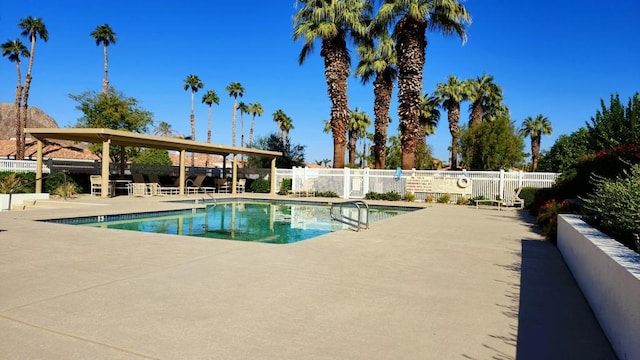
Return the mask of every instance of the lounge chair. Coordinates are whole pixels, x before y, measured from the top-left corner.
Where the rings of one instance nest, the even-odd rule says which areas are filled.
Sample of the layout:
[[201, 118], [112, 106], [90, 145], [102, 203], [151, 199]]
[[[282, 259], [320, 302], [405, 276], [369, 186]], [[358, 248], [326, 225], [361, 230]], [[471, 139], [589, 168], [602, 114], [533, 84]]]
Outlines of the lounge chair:
[[289, 190], [288, 195], [291, 196], [308, 197], [312, 197], [316, 195], [316, 191], [313, 189], [314, 181], [309, 179], [307, 179], [307, 180], [303, 182], [301, 189], [293, 190]]
[[216, 188], [218, 193], [228, 193], [230, 188], [230, 186], [225, 178], [216, 178], [214, 181]]
[[157, 174], [149, 174], [149, 185], [153, 188], [157, 195], [172, 195], [179, 194], [179, 186], [166, 186], [162, 185], [159, 178]]
[[188, 179], [186, 184], [188, 185], [185, 189], [186, 192], [195, 194], [201, 192], [206, 194], [209, 193], [215, 193], [216, 191], [215, 187], [209, 187], [203, 185], [205, 178], [206, 180], [206, 175], [198, 175], [194, 180]]
[[522, 188], [517, 188], [514, 193], [513, 196], [509, 197], [506, 198], [504, 204], [506, 206], [510, 206], [515, 207], [519, 209], [523, 209], [524, 207], [524, 201], [523, 199], [519, 197], [520, 191], [521, 193]]

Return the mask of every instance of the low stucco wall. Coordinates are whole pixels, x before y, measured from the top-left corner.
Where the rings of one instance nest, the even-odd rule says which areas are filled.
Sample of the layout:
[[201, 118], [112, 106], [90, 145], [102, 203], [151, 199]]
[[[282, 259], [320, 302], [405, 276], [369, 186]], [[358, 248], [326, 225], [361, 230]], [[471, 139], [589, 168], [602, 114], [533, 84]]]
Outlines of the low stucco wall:
[[[21, 193], [18, 194], [13, 194], [11, 197], [11, 207], [22, 205], [24, 201], [43, 200], [49, 200], [49, 193], [29, 193], [25, 194]], [[9, 210], [9, 194], [0, 194], [0, 211], [5, 211]]]
[[640, 342], [636, 339], [640, 332], [640, 256], [636, 253], [585, 223], [578, 215], [559, 215], [558, 220], [558, 248], [562, 255], [616, 353], [621, 360], [640, 359]]

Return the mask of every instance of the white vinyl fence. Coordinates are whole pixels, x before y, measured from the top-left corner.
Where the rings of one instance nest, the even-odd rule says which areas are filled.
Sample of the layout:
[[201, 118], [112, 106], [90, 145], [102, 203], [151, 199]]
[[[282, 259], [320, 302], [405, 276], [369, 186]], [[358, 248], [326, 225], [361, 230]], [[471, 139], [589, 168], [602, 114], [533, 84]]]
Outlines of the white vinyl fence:
[[[292, 178], [292, 190], [311, 189], [321, 192], [333, 191], [343, 198], [363, 198], [368, 192], [384, 193], [394, 191], [402, 195], [406, 192], [407, 178], [418, 177], [447, 180], [452, 183], [471, 187], [471, 197], [483, 196], [488, 199], [500, 199], [507, 201], [512, 199], [516, 189], [524, 187], [547, 188], [554, 184], [559, 174], [553, 173], [531, 173], [519, 171], [447, 171], [425, 170], [387, 170], [363, 169], [303, 168], [277, 169], [276, 180], [278, 185], [285, 178]], [[429, 193], [436, 198], [443, 193], [427, 192], [415, 192], [416, 199], [422, 202]], [[469, 194], [469, 190], [461, 187], [459, 193], [449, 190], [453, 200], [465, 193]]]
[[[0, 171], [19, 172], [36, 172], [36, 166], [37, 162], [33, 160], [20, 160], [0, 159]], [[43, 173], [49, 173], [50, 171], [49, 167], [43, 164]]]

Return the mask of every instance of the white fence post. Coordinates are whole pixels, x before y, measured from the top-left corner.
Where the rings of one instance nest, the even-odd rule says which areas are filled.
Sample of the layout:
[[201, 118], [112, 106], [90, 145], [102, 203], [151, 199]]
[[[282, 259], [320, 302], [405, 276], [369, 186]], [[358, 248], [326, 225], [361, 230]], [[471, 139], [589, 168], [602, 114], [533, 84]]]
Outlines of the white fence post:
[[349, 198], [350, 190], [350, 169], [345, 167], [344, 169], [343, 184], [343, 198], [347, 199]]
[[370, 174], [369, 170], [371, 170], [367, 167], [365, 167], [363, 173], [363, 187], [362, 192], [363, 198], [369, 191], [369, 178]]
[[499, 195], [501, 200], [504, 200], [505, 198], [504, 194], [505, 180], [505, 173], [503, 169], [501, 169], [499, 173]]

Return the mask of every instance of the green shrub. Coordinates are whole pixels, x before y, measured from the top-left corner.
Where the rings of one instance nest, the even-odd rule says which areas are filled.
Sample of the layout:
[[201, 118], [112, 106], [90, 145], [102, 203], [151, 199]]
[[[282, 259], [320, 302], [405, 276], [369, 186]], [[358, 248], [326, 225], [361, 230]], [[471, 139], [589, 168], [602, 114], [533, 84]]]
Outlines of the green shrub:
[[405, 200], [409, 202], [414, 202], [416, 198], [416, 195], [412, 192], [406, 192], [405, 195]]
[[68, 183], [60, 183], [55, 189], [49, 190], [47, 191], [52, 195], [56, 195], [65, 198], [75, 197], [78, 193], [79, 188], [76, 184], [71, 182], [66, 182]]
[[451, 199], [451, 194], [447, 193], [440, 195], [437, 200], [438, 203], [445, 204], [449, 203]]
[[281, 183], [279, 192], [278, 193], [278, 194], [283, 195], [287, 195], [292, 188], [292, 179], [288, 178], [284, 178]]
[[456, 199], [456, 204], [459, 205], [466, 205], [470, 203], [468, 199], [463, 196], [461, 196]]
[[[56, 194], [57, 189], [62, 185], [64, 185], [66, 179], [67, 184], [72, 184], [76, 194], [77, 194], [80, 188], [77, 183], [73, 179], [73, 178], [69, 176], [62, 173], [55, 173], [47, 176], [44, 180], [44, 187], [45, 191], [51, 194]], [[62, 195], [61, 193], [57, 195]]]
[[592, 182], [595, 189], [583, 198], [588, 215], [587, 221], [628, 247], [640, 252], [634, 239], [634, 234], [640, 233], [640, 165], [633, 165], [629, 171], [624, 171], [622, 176], [618, 176], [614, 179], [608, 179], [598, 176], [592, 176]]
[[529, 208], [529, 206], [533, 203], [536, 192], [540, 189], [537, 188], [529, 187], [523, 187], [518, 196], [519, 198], [523, 199], [525, 208]]
[[575, 212], [575, 206], [572, 206], [567, 200], [559, 201], [552, 199], [538, 209], [537, 222], [542, 227], [542, 235], [555, 244], [557, 237], [557, 218], [558, 214]]
[[427, 194], [425, 197], [425, 203], [432, 203], [434, 200], [434, 195], [432, 194]]
[[365, 195], [365, 199], [372, 200], [379, 200], [394, 201], [398, 201], [402, 199], [401, 195], [395, 191], [391, 191], [386, 193], [382, 193], [370, 192]]
[[260, 178], [253, 181], [250, 186], [250, 190], [256, 193], [269, 193], [271, 189], [270, 188], [270, 181], [262, 178]]
[[332, 191], [327, 191], [325, 192], [316, 192], [316, 197], [337, 198], [339, 197], [338, 194]]

